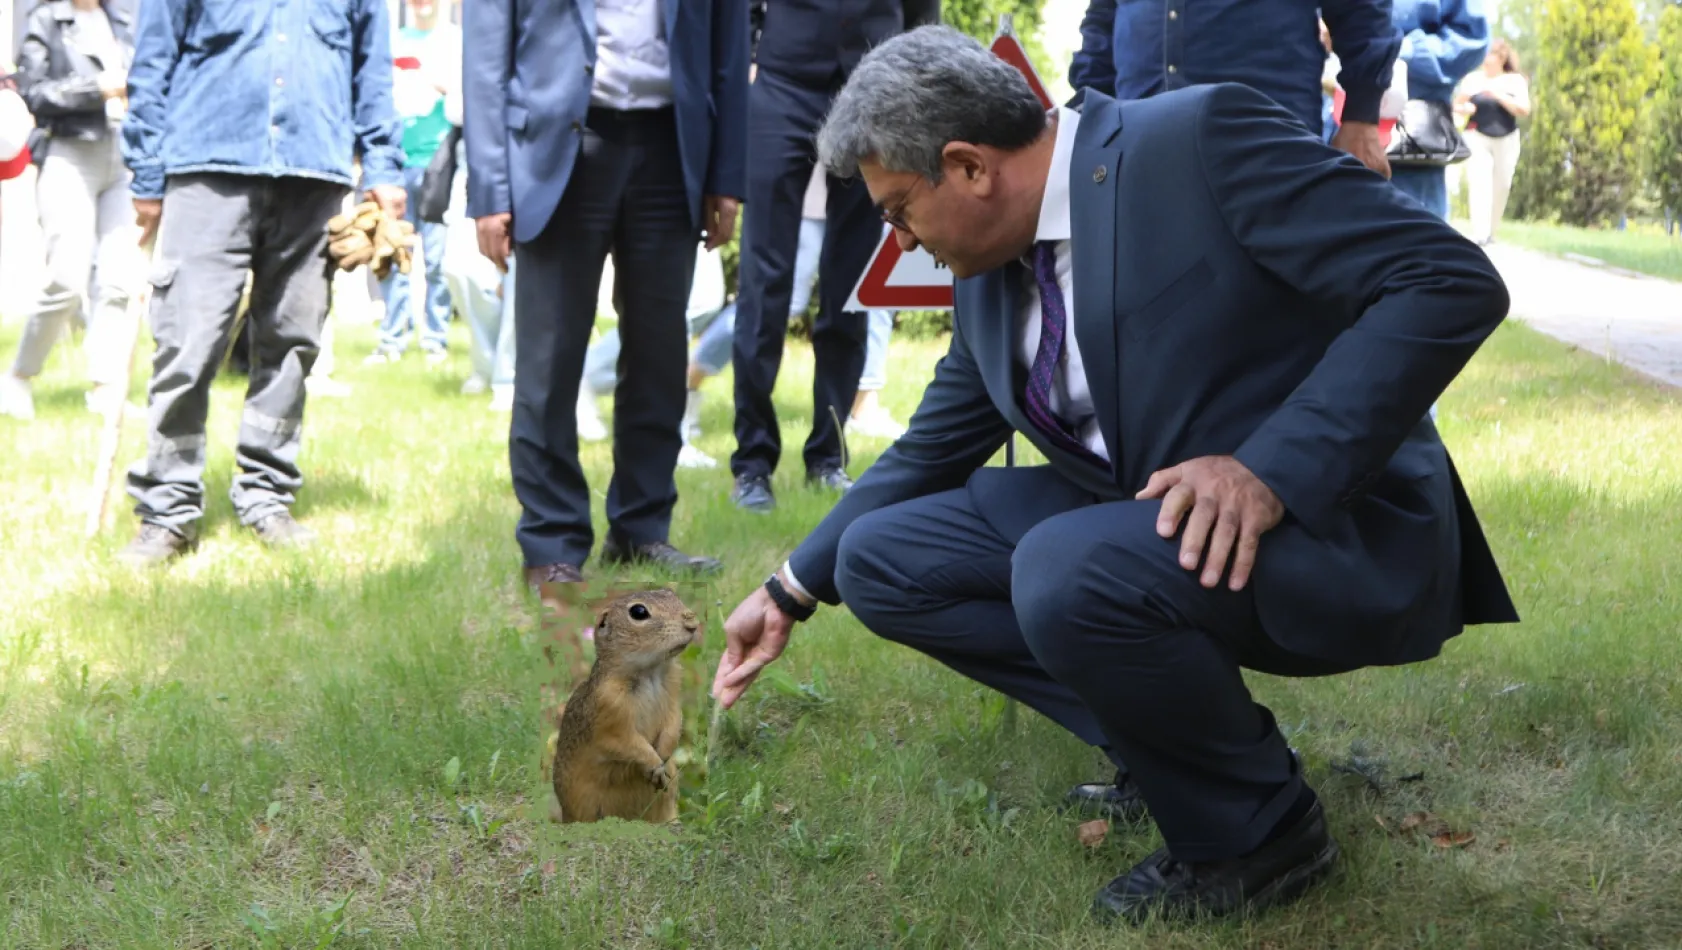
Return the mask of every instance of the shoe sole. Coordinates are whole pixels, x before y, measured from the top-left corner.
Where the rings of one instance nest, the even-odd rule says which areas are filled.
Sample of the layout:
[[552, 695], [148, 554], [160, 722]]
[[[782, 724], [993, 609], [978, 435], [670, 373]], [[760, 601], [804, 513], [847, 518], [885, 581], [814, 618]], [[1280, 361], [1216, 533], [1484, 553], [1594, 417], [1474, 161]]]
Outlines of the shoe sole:
[[721, 572], [723, 567], [722, 563], [675, 566], [652, 559], [621, 555], [610, 555], [603, 553], [600, 557], [600, 562], [605, 566], [613, 567], [622, 566], [654, 566], [678, 574], [686, 574], [709, 575]]

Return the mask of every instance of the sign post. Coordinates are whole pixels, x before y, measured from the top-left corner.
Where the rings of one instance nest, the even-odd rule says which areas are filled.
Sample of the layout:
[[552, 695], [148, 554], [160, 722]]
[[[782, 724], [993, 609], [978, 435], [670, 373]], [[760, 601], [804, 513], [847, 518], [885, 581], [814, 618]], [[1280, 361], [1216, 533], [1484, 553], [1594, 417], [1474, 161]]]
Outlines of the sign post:
[[[953, 280], [951, 272], [920, 247], [908, 253], [901, 251], [891, 227], [885, 225], [882, 243], [853, 290], [846, 307], [851, 310], [950, 310], [953, 306]], [[1012, 14], [1001, 14], [999, 32], [990, 47], [992, 52], [1021, 71], [1046, 110], [1053, 106], [1050, 98], [1015, 34]]]

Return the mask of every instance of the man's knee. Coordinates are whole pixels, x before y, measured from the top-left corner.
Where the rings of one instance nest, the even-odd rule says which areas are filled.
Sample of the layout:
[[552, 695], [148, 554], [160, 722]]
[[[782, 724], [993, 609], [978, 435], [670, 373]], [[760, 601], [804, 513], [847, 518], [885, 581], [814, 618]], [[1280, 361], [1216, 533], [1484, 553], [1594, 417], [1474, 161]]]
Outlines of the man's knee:
[[1148, 635], [1176, 625], [1158, 597], [1165, 561], [1157, 547], [1168, 543], [1154, 533], [1155, 506], [1127, 505], [1134, 510], [1097, 512], [1087, 508], [1050, 518], [1030, 530], [1018, 544], [1012, 558], [1012, 602], [1023, 636], [1041, 663], [1054, 672], [1057, 665], [1081, 662], [1071, 651], [1083, 632], [1103, 630], [1106, 636]]
[[895, 612], [904, 608], [909, 586], [896, 564], [895, 552], [896, 544], [892, 535], [892, 520], [879, 511], [867, 514], [854, 521], [843, 533], [838, 545], [834, 583], [843, 602], [857, 619], [875, 634], [894, 640], [892, 617]]

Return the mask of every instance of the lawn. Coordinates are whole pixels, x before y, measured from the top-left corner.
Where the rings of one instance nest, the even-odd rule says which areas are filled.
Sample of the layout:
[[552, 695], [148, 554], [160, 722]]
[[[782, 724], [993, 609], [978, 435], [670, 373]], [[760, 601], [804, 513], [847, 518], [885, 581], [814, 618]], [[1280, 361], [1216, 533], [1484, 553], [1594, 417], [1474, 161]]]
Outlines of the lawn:
[[1682, 280], [1682, 239], [1666, 235], [1661, 228], [1650, 225], [1633, 227], [1629, 230], [1593, 229], [1535, 224], [1523, 222], [1502, 222], [1497, 239], [1508, 243], [1556, 254], [1575, 254], [1595, 258], [1616, 267], [1673, 280]]
[[[1340, 874], [1301, 903], [1242, 923], [1115, 932], [1082, 919], [1093, 890], [1157, 846], [1154, 831], [1117, 829], [1091, 849], [1054, 805], [1068, 784], [1103, 776], [1098, 757], [1030, 711], [1018, 715], [940, 667], [875, 639], [838, 609], [799, 629], [777, 679], [762, 682], [721, 721], [712, 769], [685, 777], [683, 829], [556, 826], [547, 819], [540, 607], [520, 589], [505, 457], [506, 419], [461, 396], [464, 334], [448, 368], [359, 366], [374, 340], [366, 325], [342, 329], [338, 348], [350, 398], [311, 401], [299, 514], [326, 536], [315, 551], [273, 556], [238, 528], [226, 504], [241, 382], [225, 379], [215, 390], [206, 536], [198, 554], [153, 577], [118, 571], [111, 557], [133, 530], [125, 501], [112, 529], [90, 544], [78, 536], [99, 431], [81, 406], [77, 360], [63, 347], [40, 386], [33, 429], [0, 419], [5, 505], [0, 631], [0, 947], [758, 947], [1245, 948], [1382, 947], [1673, 947], [1682, 926], [1677, 854], [1682, 853], [1682, 640], [1676, 636], [1678, 539], [1682, 534], [1682, 413], [1675, 395], [1511, 324], [1503, 328], [1441, 403], [1443, 426], [1526, 618], [1522, 625], [1469, 631], [1433, 663], [1313, 682], [1251, 677], [1305, 758], [1345, 852]], [[680, 545], [724, 557], [730, 568], [706, 599], [733, 606], [822, 514], [828, 502], [801, 489], [797, 458], [778, 475], [782, 507], [768, 518], [739, 515], [727, 504], [727, 473], [681, 471]], [[939, 343], [895, 343], [889, 403], [905, 417]], [[730, 447], [727, 379], [710, 382], [704, 447], [721, 458]], [[793, 347], [780, 392], [786, 420], [808, 401], [810, 352]], [[709, 677], [723, 638], [713, 609], [700, 674]], [[586, 456], [599, 495], [610, 451], [593, 445]], [[129, 430], [122, 464], [141, 450], [139, 429]], [[5, 353], [19, 334], [14, 320], [0, 334]]]

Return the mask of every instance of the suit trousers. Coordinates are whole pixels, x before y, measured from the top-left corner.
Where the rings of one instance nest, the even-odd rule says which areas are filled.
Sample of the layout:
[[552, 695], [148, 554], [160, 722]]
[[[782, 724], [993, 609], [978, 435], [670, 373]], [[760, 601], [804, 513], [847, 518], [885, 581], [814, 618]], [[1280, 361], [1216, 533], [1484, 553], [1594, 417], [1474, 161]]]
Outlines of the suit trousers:
[[[838, 88], [810, 88], [762, 68], [750, 89], [750, 164], [743, 222], [733, 357], [737, 445], [730, 464], [736, 476], [770, 476], [780, 460], [781, 437], [772, 396], [785, 346], [805, 194], [815, 166], [814, 137]], [[866, 352], [866, 313], [843, 308], [881, 238], [882, 224], [862, 180], [828, 178], [825, 234], [818, 266], [819, 310], [812, 327], [814, 358], [812, 427], [802, 452], [808, 472], [845, 463], [843, 425], [851, 411]]]
[[986, 481], [880, 509], [858, 519], [841, 537], [836, 582], [844, 602], [866, 627], [1032, 707], [1080, 738], [1125, 761], [1171, 851], [1183, 861], [1210, 861], [1237, 857], [1257, 848], [1301, 794], [1304, 782], [1271, 713], [1251, 698], [1240, 667], [1297, 677], [1342, 671], [1318, 661], [1289, 655], [1260, 630], [1251, 593], [1201, 587], [1196, 574], [1177, 565], [1179, 541], [1162, 539], [1155, 530], [1159, 501], [1096, 501], [1047, 516], [1018, 539], [999, 533], [987, 513], [1023, 498], [1073, 496], [1069, 484], [1048, 467], [987, 471]]
[[332, 266], [327, 255], [326, 221], [339, 212], [348, 189], [340, 184], [308, 178], [206, 173], [172, 176], [167, 184], [151, 273], [150, 327], [156, 344], [149, 390], [147, 455], [129, 471], [128, 486], [139, 519], [191, 537], [203, 512], [206, 429], [211, 385], [229, 349], [231, 331], [249, 275], [250, 372], [239, 429], [231, 502], [244, 525], [290, 508], [303, 483], [298, 464], [306, 398], [305, 381], [315, 365], [330, 300]]
[[576, 404], [606, 256], [612, 252], [622, 342], [613, 416], [613, 472], [605, 503], [610, 529], [634, 546], [667, 539], [677, 491], [674, 477], [686, 394], [686, 313], [700, 233], [689, 208], [672, 109], [621, 111], [592, 108], [583, 131], [580, 154], [556, 212], [536, 239], [518, 245], [519, 277], [516, 286], [514, 402], [510, 436], [510, 460], [514, 489], [523, 510], [515, 533], [527, 566], [563, 563], [582, 565], [593, 547], [590, 493], [578, 456]]

